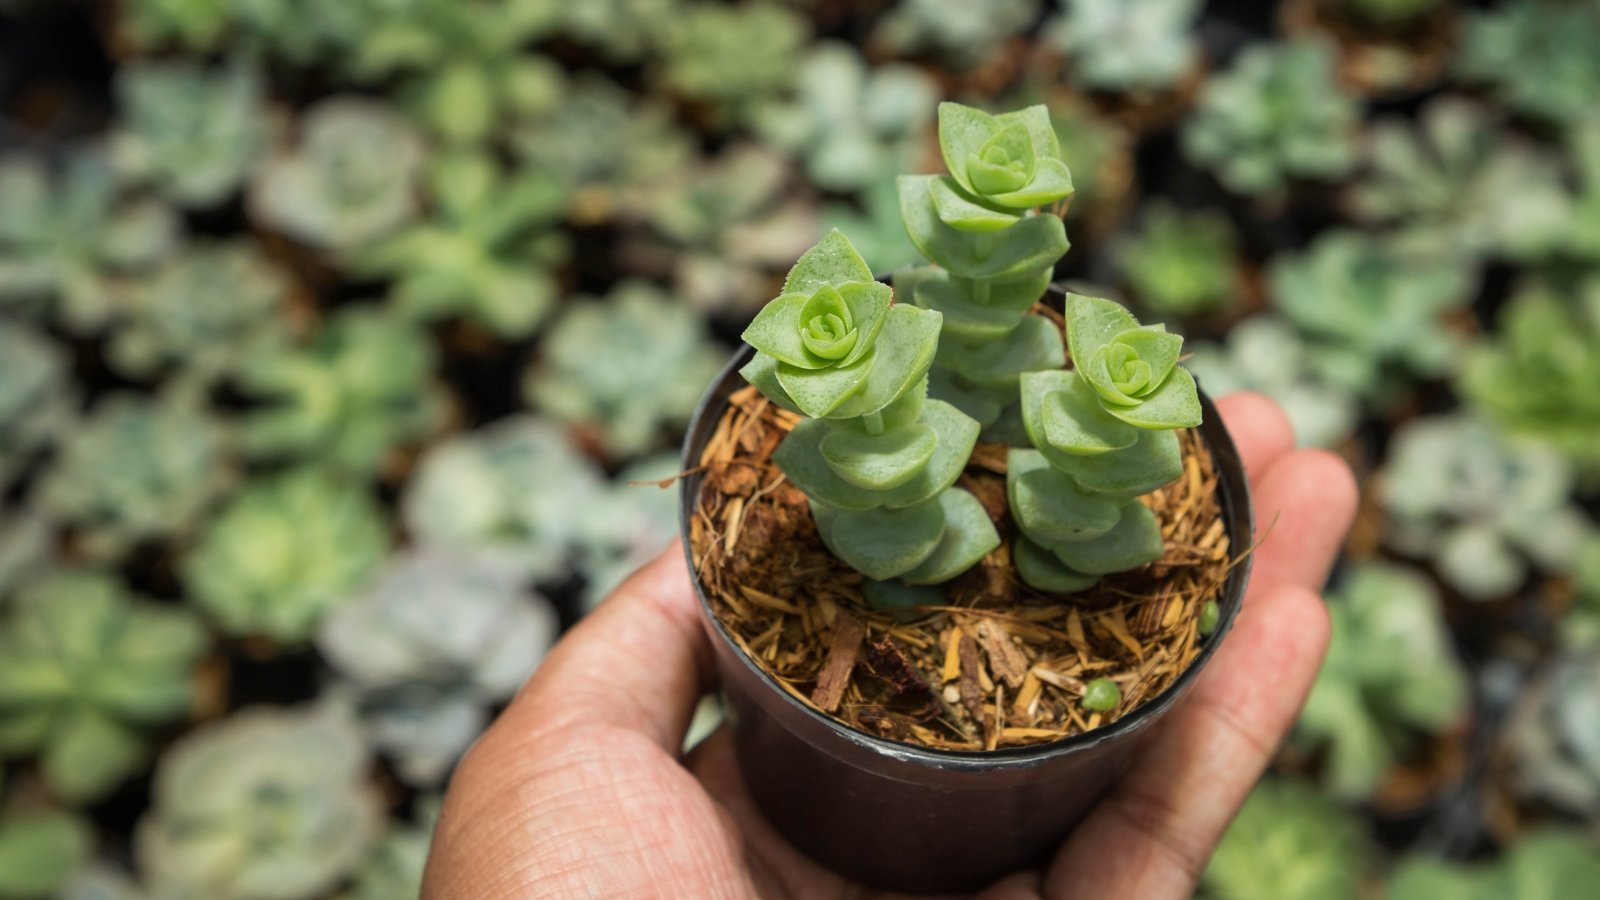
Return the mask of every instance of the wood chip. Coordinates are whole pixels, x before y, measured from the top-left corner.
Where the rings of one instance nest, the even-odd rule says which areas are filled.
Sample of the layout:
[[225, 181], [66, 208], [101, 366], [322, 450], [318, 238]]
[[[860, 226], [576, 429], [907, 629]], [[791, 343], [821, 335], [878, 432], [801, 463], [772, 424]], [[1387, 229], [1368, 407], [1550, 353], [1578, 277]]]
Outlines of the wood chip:
[[829, 713], [835, 711], [844, 695], [866, 634], [864, 625], [856, 617], [841, 612], [836, 619], [829, 636], [829, 648], [812, 697], [813, 704]]
[[1019, 687], [1028, 673], [1029, 661], [1012, 642], [1008, 634], [990, 620], [984, 618], [977, 626], [976, 633], [977, 641], [985, 652], [991, 669], [995, 675], [1012, 687]]

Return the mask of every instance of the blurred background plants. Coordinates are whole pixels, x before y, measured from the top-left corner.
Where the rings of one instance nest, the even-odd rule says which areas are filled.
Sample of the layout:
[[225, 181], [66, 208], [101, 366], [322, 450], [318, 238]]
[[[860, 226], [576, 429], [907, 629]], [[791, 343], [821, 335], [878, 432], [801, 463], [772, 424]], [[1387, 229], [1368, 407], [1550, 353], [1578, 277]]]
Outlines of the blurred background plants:
[[875, 3], [705, 0], [8, 0], [0, 3], [0, 897], [399, 897], [415, 893], [441, 787], [454, 762], [556, 637], [676, 533], [676, 443], [702, 391], [797, 255], [837, 224], [885, 275], [913, 261], [892, 176], [938, 169], [933, 106], [945, 98], [993, 109], [1047, 103], [1074, 182], [1060, 279], [1110, 292], [1192, 335], [1190, 366], [1210, 394], [1257, 389], [1285, 405], [1300, 442], [1341, 453], [1362, 476], [1364, 503], [1328, 600], [1334, 644], [1300, 725], [1204, 875], [1204, 897], [1583, 897], [1600, 875], [1600, 237], [1600, 8], [1585, 0], [887, 0]]

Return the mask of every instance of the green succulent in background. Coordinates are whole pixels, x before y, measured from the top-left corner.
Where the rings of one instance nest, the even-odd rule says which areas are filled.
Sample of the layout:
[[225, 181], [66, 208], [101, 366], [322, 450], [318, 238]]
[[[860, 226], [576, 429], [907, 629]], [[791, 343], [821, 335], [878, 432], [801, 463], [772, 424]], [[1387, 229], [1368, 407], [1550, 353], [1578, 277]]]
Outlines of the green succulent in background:
[[1078, 81], [1091, 87], [1115, 91], [1160, 90], [1172, 88], [1192, 70], [1201, 56], [1195, 25], [1200, 9], [1199, 0], [1058, 0], [1061, 11], [1047, 24], [1044, 38], [1067, 54], [1069, 66]]
[[221, 425], [192, 399], [172, 391], [153, 397], [123, 393], [102, 399], [83, 422], [63, 442], [57, 458], [40, 483], [37, 501], [42, 509], [62, 523], [72, 526], [85, 552], [96, 559], [119, 556], [140, 541], [179, 536], [193, 529], [232, 481], [228, 457], [228, 439]]
[[1411, 420], [1395, 434], [1385, 465], [1380, 497], [1391, 519], [1388, 543], [1408, 554], [1432, 557], [1445, 580], [1472, 600], [1504, 597], [1521, 586], [1527, 574], [1529, 558], [1548, 571], [1568, 570], [1590, 525], [1570, 499], [1576, 490], [1571, 469], [1555, 450], [1540, 442], [1514, 439], [1474, 417], [1460, 414]]
[[135, 44], [141, 47], [178, 47], [191, 50], [211, 50], [217, 47], [229, 24], [230, 0], [128, 0], [122, 6], [121, 25]]
[[252, 166], [266, 149], [269, 136], [262, 81], [254, 71], [241, 63], [214, 71], [190, 62], [147, 62], [120, 69], [116, 81], [121, 127], [113, 136], [111, 147], [115, 165], [133, 181], [149, 184], [174, 204], [188, 208], [211, 208], [231, 197], [239, 190]]
[[917, 165], [932, 117], [929, 112], [938, 98], [938, 88], [930, 76], [916, 67], [895, 62], [870, 68], [853, 46], [832, 40], [817, 43], [795, 72], [795, 97], [760, 107], [754, 117], [759, 132], [776, 146], [802, 156], [810, 181], [827, 191], [865, 190]]
[[120, 864], [107, 860], [93, 860], [78, 868], [56, 895], [57, 900], [151, 900], [128, 872]]
[[53, 552], [57, 536], [55, 525], [33, 511], [10, 511], [0, 506], [0, 607], [11, 595], [14, 588], [30, 581], [53, 564]]
[[563, 429], [528, 414], [503, 419], [474, 431], [455, 435], [429, 448], [406, 487], [401, 504], [406, 530], [415, 542], [484, 560], [486, 565], [507, 566], [536, 581], [559, 580], [570, 574], [571, 555], [583, 527], [581, 514], [600, 498], [604, 484], [597, 466], [573, 447]]
[[54, 316], [72, 331], [90, 331], [102, 326], [112, 311], [125, 278], [147, 270], [166, 256], [177, 243], [181, 226], [173, 211], [152, 199], [125, 196], [116, 173], [101, 152], [80, 151], [53, 168], [37, 157], [17, 155], [0, 157], [0, 312], [39, 318]]
[[312, 635], [321, 617], [366, 584], [388, 552], [390, 541], [379, 507], [360, 484], [309, 468], [256, 478], [235, 494], [206, 527], [180, 564], [189, 599], [232, 635], [260, 634], [282, 642], [299, 642]]
[[710, 2], [696, 2], [664, 23], [658, 37], [662, 62], [661, 83], [667, 88], [689, 98], [710, 104], [720, 120], [747, 121], [759, 104], [780, 94], [791, 84], [811, 28], [808, 20], [779, 3], [758, 0], [736, 6]]
[[1336, 179], [1350, 171], [1357, 160], [1355, 137], [1360, 113], [1356, 100], [1337, 84], [1333, 49], [1324, 43], [1302, 41], [1252, 46], [1242, 51], [1226, 70], [1209, 78], [1200, 96], [1196, 113], [1182, 130], [1182, 149], [1192, 161], [1212, 171], [1228, 190], [1252, 196], [1279, 195], [1291, 179]]
[[427, 798], [416, 804], [421, 807], [415, 822], [399, 822], [391, 820], [387, 832], [368, 854], [353, 875], [351, 887], [339, 896], [339, 900], [389, 900], [420, 895], [426, 862], [442, 798]]
[[68, 362], [61, 347], [27, 324], [12, 318], [0, 316], [0, 494], [22, 472], [37, 453], [47, 447], [65, 430], [75, 413], [76, 401], [69, 380]]
[[556, 5], [558, 18], [553, 27], [559, 33], [596, 50], [608, 60], [620, 63], [632, 63], [640, 61], [650, 53], [669, 22], [681, 16], [686, 5], [685, 0], [589, 0], [581, 3], [562, 3]]
[[1336, 0], [1335, 7], [1342, 14], [1360, 23], [1388, 29], [1400, 28], [1412, 23], [1425, 15], [1448, 5], [1452, 0]]
[[1511, 761], [1516, 792], [1526, 797], [1541, 800], [1578, 815], [1591, 817], [1600, 812], [1600, 648], [1581, 648], [1558, 655], [1526, 690], [1504, 732], [1505, 749]]
[[89, 859], [94, 840], [93, 830], [85, 820], [60, 811], [47, 809], [17, 809], [0, 813], [0, 896], [12, 900], [24, 900], [60, 896], [60, 892]]
[[111, 334], [106, 358], [122, 375], [146, 380], [168, 370], [187, 386], [205, 386], [235, 373], [253, 351], [283, 337], [291, 280], [251, 243], [241, 240], [191, 243], [129, 289], [122, 308], [123, 318]]
[[1089, 101], [1071, 92], [1052, 89], [1048, 83], [1025, 82], [1010, 94], [1006, 106], [1016, 108], [1041, 103], [1045, 104], [1064, 161], [1068, 163], [1072, 175], [1074, 192], [1064, 216], [1069, 232], [1076, 236], [1082, 226], [1114, 225], [1131, 185], [1122, 179], [1131, 178], [1133, 139], [1129, 132], [1113, 120], [1100, 114]]
[[445, 399], [433, 380], [437, 353], [429, 336], [415, 325], [371, 307], [351, 307], [335, 313], [303, 342], [265, 349], [243, 361], [236, 381], [241, 392], [263, 404], [247, 413], [240, 426], [241, 446], [250, 456], [314, 459], [357, 474], [371, 473], [381, 465], [392, 450], [427, 436], [442, 422]]
[[229, 18], [228, 39], [237, 52], [282, 63], [296, 71], [322, 67], [343, 79], [350, 75], [342, 69], [359, 54], [362, 40], [380, 26], [383, 20], [412, 5], [412, 0], [345, 0], [339, 3], [327, 3], [320, 0], [227, 0]]
[[1477, 342], [1468, 353], [1457, 384], [1471, 405], [1493, 422], [1511, 432], [1543, 440], [1558, 449], [1573, 464], [1581, 479], [1600, 478], [1600, 445], [1593, 436], [1600, 431], [1600, 394], [1593, 389], [1600, 381], [1600, 278], [1592, 278], [1569, 291], [1539, 282], [1529, 282], [1520, 287], [1500, 314], [1493, 336]]
[[1600, 115], [1596, 115], [1573, 128], [1569, 135], [1569, 151], [1577, 176], [1578, 190], [1573, 203], [1572, 214], [1562, 230], [1562, 249], [1572, 255], [1589, 262], [1600, 262]]
[[1202, 875], [1200, 896], [1214, 900], [1350, 900], [1357, 897], [1369, 841], [1354, 813], [1302, 781], [1268, 775], [1252, 791], [1219, 844]]
[[1329, 383], [1307, 365], [1309, 354], [1299, 333], [1286, 321], [1276, 315], [1257, 315], [1242, 321], [1229, 330], [1225, 343], [1198, 343], [1185, 365], [1212, 397], [1218, 397], [1238, 391], [1254, 391], [1264, 394], [1283, 408], [1293, 426], [1298, 443], [1303, 446], [1336, 447], [1356, 432], [1361, 407], [1349, 390]]
[[1347, 800], [1369, 799], [1394, 764], [1404, 759], [1421, 736], [1438, 733], [1461, 722], [1469, 710], [1468, 675], [1453, 652], [1437, 592], [1429, 581], [1410, 569], [1383, 563], [1366, 563], [1352, 570], [1327, 600], [1333, 631], [1328, 655], [1295, 728], [1298, 744], [1327, 751], [1324, 779], [1331, 794]]
[[926, 55], [954, 68], [966, 68], [987, 59], [1006, 41], [1025, 29], [1038, 17], [1039, 0], [901, 0], [882, 17], [872, 34], [874, 40], [901, 54]]
[[1566, 0], [1531, 0], [1469, 12], [1455, 66], [1457, 73], [1469, 80], [1489, 84], [1497, 100], [1518, 112], [1562, 125], [1579, 119], [1592, 112], [1594, 92], [1600, 81], [1600, 58], [1593, 50], [1600, 42], [1600, 8], [1591, 3]]
[[675, 479], [683, 469], [678, 453], [667, 452], [650, 457], [623, 468], [612, 480], [604, 495], [585, 509], [591, 513], [585, 517], [578, 567], [585, 579], [583, 602], [586, 609], [592, 609], [602, 601], [634, 571], [663, 550], [678, 532], [678, 494]]
[[152, 805], [136, 827], [135, 850], [142, 878], [153, 894], [164, 897], [225, 897], [249, 900], [323, 895], [356, 869], [379, 836], [383, 819], [378, 792], [368, 781], [369, 758], [355, 725], [333, 708], [281, 708], [255, 707], [189, 732], [164, 754], [155, 776]]
[[1378, 119], [1372, 126], [1364, 145], [1364, 171], [1349, 193], [1351, 210], [1363, 221], [1396, 229], [1392, 240], [1412, 253], [1524, 257], [1544, 252], [1560, 241], [1570, 226], [1571, 201], [1554, 160], [1508, 130], [1484, 108], [1464, 99], [1446, 96], [1429, 102], [1416, 117]]
[[1474, 276], [1456, 257], [1417, 255], [1404, 251], [1382, 237], [1344, 230], [1323, 234], [1304, 252], [1277, 258], [1268, 273], [1276, 308], [1306, 336], [1310, 366], [1328, 381], [1380, 406], [1403, 396], [1411, 381], [1447, 375], [1457, 358], [1463, 342], [1442, 324], [1443, 316], [1468, 305], [1477, 286]]
[[781, 442], [772, 457], [790, 481], [807, 496], [821, 540], [843, 562], [877, 582], [897, 578], [914, 585], [938, 584], [960, 574], [1000, 543], [985, 510], [973, 495], [953, 486], [976, 442], [979, 425], [949, 404], [925, 397], [927, 373], [939, 342], [941, 314], [905, 304], [891, 305], [891, 288], [873, 280], [872, 271], [841, 232], [831, 232], [799, 259], [785, 280], [783, 292], [760, 311], [741, 337], [758, 351], [740, 373], [773, 403], [806, 416]]
[[4, 613], [4, 626], [0, 628], [0, 754], [39, 756], [43, 778], [54, 794], [70, 803], [100, 800], [147, 761], [147, 730], [184, 717], [193, 699], [195, 666], [209, 644], [204, 629], [187, 610], [136, 600], [114, 576], [83, 570], [70, 570], [51, 575], [26, 587]]
[[[1559, 622], [1562, 640], [1566, 646], [1577, 648], [1600, 647], [1600, 530], [1585, 535], [1574, 555], [1573, 576], [1577, 596], [1575, 605]], [[4, 587], [3, 570], [0, 570], [0, 590]]]
[[583, 223], [611, 220], [621, 213], [644, 214], [652, 193], [662, 182], [691, 167], [697, 152], [688, 134], [674, 122], [670, 109], [656, 98], [635, 97], [604, 76], [590, 71], [571, 77], [558, 105], [513, 127], [509, 138], [523, 166], [570, 188], [569, 217]]
[[1403, 858], [1389, 880], [1384, 900], [1554, 900], [1582, 896], [1600, 881], [1600, 848], [1581, 834], [1546, 827], [1518, 837], [1499, 859], [1464, 865], [1413, 855]]
[[691, 309], [677, 304], [662, 290], [646, 282], [622, 281], [604, 298], [578, 297], [569, 304], [552, 327], [544, 345], [544, 353], [524, 380], [525, 395], [536, 408], [553, 418], [595, 432], [611, 457], [626, 458], [657, 448], [687, 423], [706, 385], [726, 363], [725, 353], [711, 338], [703, 318]]
[[250, 187], [248, 209], [256, 223], [313, 247], [336, 251], [355, 250], [397, 230], [415, 218], [418, 211], [415, 186], [423, 169], [424, 145], [409, 125], [384, 103], [347, 94], [323, 99], [308, 108], [301, 119], [297, 145], [278, 151], [257, 170]]
[[492, 705], [508, 699], [535, 668], [559, 630], [554, 608], [522, 585], [520, 575], [510, 568], [481, 565], [468, 557], [423, 549], [395, 557], [373, 583], [329, 613], [320, 627], [316, 644], [353, 697], [371, 747], [392, 758], [401, 777], [415, 785], [439, 785], [466, 747], [488, 726]]
[[1238, 240], [1228, 217], [1217, 210], [1187, 211], [1160, 201], [1152, 203], [1142, 215], [1139, 229], [1122, 244], [1115, 260], [1139, 307], [1164, 316], [1191, 316], [1223, 309], [1237, 299]]
[[552, 230], [566, 203], [566, 190], [551, 178], [536, 172], [511, 173], [485, 152], [458, 152], [436, 156], [429, 165], [431, 215], [355, 255], [356, 271], [395, 278], [390, 300], [405, 312], [425, 320], [460, 314], [506, 337], [525, 337], [540, 324], [557, 297], [551, 269], [565, 261], [569, 249], [563, 236]]

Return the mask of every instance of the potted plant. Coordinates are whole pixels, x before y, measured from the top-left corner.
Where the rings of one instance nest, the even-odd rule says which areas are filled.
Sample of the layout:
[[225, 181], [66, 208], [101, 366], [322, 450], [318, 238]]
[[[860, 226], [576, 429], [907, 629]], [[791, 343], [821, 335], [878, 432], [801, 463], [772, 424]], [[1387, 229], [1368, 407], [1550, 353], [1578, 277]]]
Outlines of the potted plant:
[[900, 178], [900, 204], [912, 243], [934, 264], [896, 273], [893, 288], [879, 281], [842, 232], [832, 232], [802, 257], [744, 334], [749, 345], [711, 387], [690, 429], [681, 499], [685, 541], [731, 711], [740, 762], [754, 796], [781, 831], [822, 863], [869, 883], [905, 890], [971, 888], [1034, 861], [1053, 846], [1126, 767], [1146, 728], [1173, 706], [1214, 650], [1240, 605], [1252, 526], [1245, 478], [1230, 440], [1179, 359], [1182, 339], [1104, 299], [1059, 294], [1049, 280], [1067, 245], [1059, 214], [1073, 187], [1045, 106], [995, 116], [949, 102], [939, 108], [940, 143], [950, 174]]

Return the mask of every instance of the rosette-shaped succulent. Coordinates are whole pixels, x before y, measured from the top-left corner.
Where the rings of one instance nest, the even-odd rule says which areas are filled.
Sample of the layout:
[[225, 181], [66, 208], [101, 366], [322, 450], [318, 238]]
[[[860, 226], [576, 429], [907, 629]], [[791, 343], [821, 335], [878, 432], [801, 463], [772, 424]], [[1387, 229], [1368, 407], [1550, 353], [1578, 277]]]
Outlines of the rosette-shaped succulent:
[[193, 63], [140, 63], [120, 71], [116, 84], [123, 125], [111, 145], [116, 163], [135, 179], [150, 184], [177, 205], [189, 208], [209, 208], [234, 195], [266, 145], [268, 134], [261, 81], [249, 68], [240, 64], [213, 74]]
[[1202, 896], [1219, 900], [1346, 900], [1357, 897], [1369, 847], [1362, 823], [1355, 814], [1301, 781], [1269, 776], [1256, 786], [1236, 815], [1206, 867], [1201, 879]]
[[1330, 447], [1338, 445], [1355, 431], [1360, 410], [1355, 397], [1347, 389], [1328, 383], [1308, 365], [1304, 340], [1295, 328], [1278, 316], [1263, 314], [1244, 320], [1230, 329], [1225, 344], [1197, 344], [1185, 365], [1214, 397], [1245, 390], [1262, 392], [1285, 410], [1300, 445]]
[[1600, 648], [1584, 648], [1562, 654], [1527, 690], [1506, 729], [1504, 739], [1511, 760], [1515, 787], [1520, 794], [1549, 803], [1578, 815], [1593, 816], [1600, 812]]
[[39, 450], [47, 446], [72, 418], [75, 405], [68, 380], [68, 364], [60, 347], [29, 326], [8, 318], [0, 318], [0, 491], [8, 486], [12, 478], [24, 469]]
[[1474, 11], [1467, 19], [1460, 52], [1455, 61], [1457, 72], [1469, 80], [1489, 83], [1498, 100], [1517, 111], [1558, 124], [1569, 124], [1592, 114], [1595, 85], [1600, 82], [1600, 55], [1593, 51], [1600, 39], [1600, 9], [1591, 3], [1560, 0], [1533, 0]]
[[939, 106], [939, 141], [949, 175], [901, 176], [898, 181], [903, 219], [914, 245], [936, 268], [914, 269], [897, 278], [897, 286], [919, 306], [942, 313], [945, 325], [930, 390], [933, 396], [951, 402], [984, 425], [992, 424], [1015, 398], [1021, 372], [1060, 367], [1064, 355], [1060, 335], [1050, 321], [1026, 314], [1049, 285], [1054, 265], [1068, 248], [1064, 227], [1058, 215], [1033, 211], [1059, 202], [1073, 194], [1072, 182], [1046, 107], [1039, 105], [996, 116], [954, 102]]
[[824, 544], [846, 563], [874, 580], [898, 578], [913, 584], [941, 583], [965, 570], [999, 543], [995, 529], [975, 497], [952, 486], [963, 469], [977, 438], [978, 424], [945, 402], [925, 398], [927, 373], [938, 345], [941, 317], [937, 312], [891, 303], [892, 290], [874, 280], [870, 269], [841, 232], [833, 231], [800, 259], [785, 281], [783, 293], [761, 310], [742, 337], [759, 352], [741, 373], [774, 403], [810, 417], [796, 425], [773, 455], [790, 481], [810, 498], [813, 516]]
[[1196, 0], [1060, 0], [1061, 12], [1047, 25], [1046, 38], [1067, 54], [1069, 67], [1081, 82], [1096, 88], [1121, 91], [1170, 89], [1192, 70], [1199, 57], [1198, 32], [1194, 26], [1201, 4]]
[[165, 754], [155, 776], [152, 807], [136, 827], [135, 851], [145, 882], [155, 897], [225, 897], [237, 900], [275, 900], [323, 895], [354, 870], [378, 836], [382, 820], [379, 794], [367, 781], [368, 756], [356, 727], [333, 708], [301, 710], [258, 707], [240, 712], [188, 734]]
[[93, 848], [94, 834], [86, 821], [63, 812], [42, 808], [8, 811], [0, 815], [0, 897], [23, 898], [66, 897], [79, 900], [78, 895], [62, 890], [87, 861]]
[[1385, 900], [1548, 900], [1586, 895], [1600, 879], [1600, 858], [1591, 839], [1582, 834], [1545, 827], [1523, 834], [1501, 856], [1493, 860], [1465, 865], [1416, 856], [1402, 860], [1388, 882]]
[[146, 730], [184, 715], [192, 702], [194, 667], [207, 646], [207, 635], [194, 616], [182, 608], [134, 600], [112, 576], [88, 571], [63, 571], [29, 585], [9, 608], [0, 629], [0, 754], [38, 754], [44, 779], [59, 796], [74, 803], [98, 800], [139, 769], [146, 759]]
[[1036, 19], [1040, 0], [903, 0], [894, 5], [880, 20], [871, 37], [900, 54], [927, 54], [956, 67], [972, 66], [986, 59], [1006, 41], [1029, 26]]
[[1195, 315], [1222, 309], [1236, 300], [1238, 241], [1229, 219], [1217, 210], [1187, 211], [1160, 202], [1152, 204], [1143, 216], [1139, 231], [1120, 247], [1115, 262], [1134, 296], [1135, 306], [1143, 311], [1178, 316]]
[[714, 111], [722, 120], [741, 120], [749, 116], [752, 105], [771, 98], [791, 83], [798, 58], [809, 35], [810, 22], [781, 4], [761, 0], [740, 5], [700, 2], [688, 6], [681, 14], [665, 21], [658, 39], [663, 58], [661, 77], [667, 86], [683, 95], [710, 103]]
[[1184, 339], [1159, 325], [1141, 326], [1129, 312], [1113, 301], [1068, 294], [1065, 308], [1069, 343], [1076, 369], [1029, 372], [1021, 376], [1022, 419], [1034, 449], [1014, 448], [1008, 452], [1007, 486], [1013, 516], [1021, 532], [1012, 553], [1022, 580], [1037, 589], [1056, 592], [1081, 590], [1095, 583], [1101, 575], [1135, 568], [1159, 559], [1165, 549], [1156, 517], [1137, 497], [1170, 483], [1183, 472], [1177, 429], [1200, 425], [1201, 409], [1193, 376], [1176, 365]]

